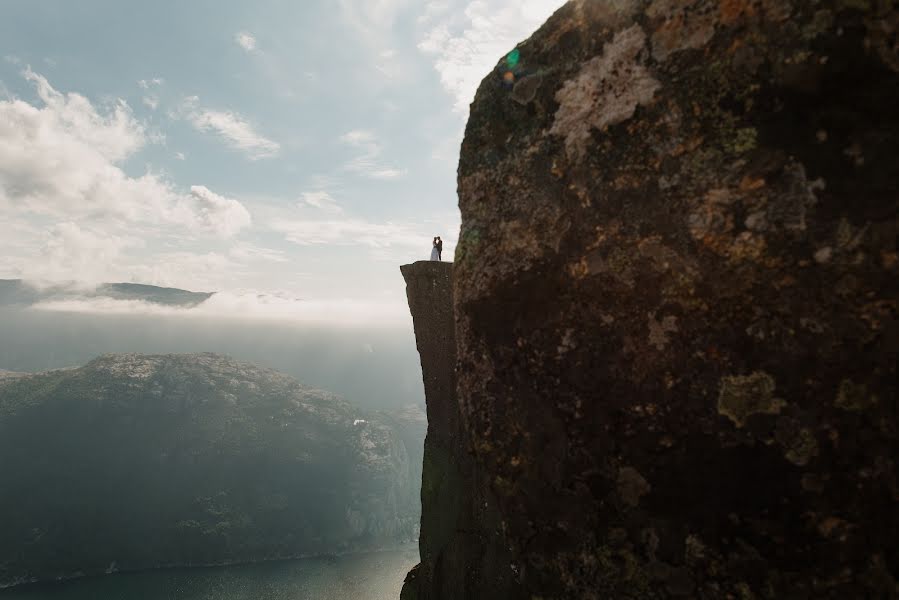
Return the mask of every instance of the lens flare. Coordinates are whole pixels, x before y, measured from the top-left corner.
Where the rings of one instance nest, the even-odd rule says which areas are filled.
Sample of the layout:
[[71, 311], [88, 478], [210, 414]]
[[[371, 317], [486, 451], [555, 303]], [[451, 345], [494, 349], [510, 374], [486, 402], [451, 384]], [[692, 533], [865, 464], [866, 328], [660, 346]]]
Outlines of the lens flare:
[[516, 48], [507, 54], [506, 59], [507, 64], [510, 69], [514, 69], [518, 65], [520, 58], [520, 50]]

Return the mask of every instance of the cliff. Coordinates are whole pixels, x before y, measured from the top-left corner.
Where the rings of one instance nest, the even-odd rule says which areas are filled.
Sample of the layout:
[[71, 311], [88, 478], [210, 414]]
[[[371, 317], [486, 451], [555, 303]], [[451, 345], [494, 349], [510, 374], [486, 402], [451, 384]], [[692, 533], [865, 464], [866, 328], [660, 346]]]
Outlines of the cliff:
[[400, 268], [407, 285], [407, 297], [413, 319], [417, 346], [420, 354], [427, 406], [428, 428], [425, 442], [421, 495], [422, 509], [420, 543], [421, 563], [408, 574], [401, 596], [403, 600], [435, 600], [443, 598], [510, 598], [514, 583], [507, 554], [502, 546], [496, 543], [500, 536], [500, 524], [489, 492], [480, 481], [480, 476], [469, 450], [457, 401], [455, 367], [456, 348], [454, 332], [452, 262], [420, 261]]
[[[690, 598], [899, 598], [899, 423], [897, 417], [899, 170], [899, 9], [894, 2], [823, 0], [581, 0], [568, 3], [483, 79], [472, 106], [459, 163], [458, 186], [462, 223], [453, 276], [458, 416], [429, 411], [429, 440], [451, 431], [459, 465], [466, 445], [475, 452], [474, 477], [458, 478], [463, 499], [488, 494], [497, 508], [480, 540], [509, 555], [523, 598], [633, 599]], [[492, 598], [485, 589], [462, 589], [463, 574], [448, 572], [435, 598]], [[458, 530], [442, 542], [445, 563], [468, 561]], [[508, 567], [497, 563], [495, 572], [480, 571], [480, 583], [505, 574]], [[448, 347], [435, 354], [420, 340], [421, 356], [447, 360]], [[425, 515], [439, 500], [423, 493]], [[422, 527], [422, 548], [430, 548], [432, 532]], [[429, 293], [419, 279], [409, 296]]]

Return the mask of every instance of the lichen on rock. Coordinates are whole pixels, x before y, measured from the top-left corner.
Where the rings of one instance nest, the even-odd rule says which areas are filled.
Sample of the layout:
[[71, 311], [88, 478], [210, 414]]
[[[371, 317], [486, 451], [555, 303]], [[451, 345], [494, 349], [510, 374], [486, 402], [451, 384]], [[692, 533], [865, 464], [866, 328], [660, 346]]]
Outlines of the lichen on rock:
[[600, 130], [628, 119], [633, 115], [637, 107], [651, 102], [655, 93], [661, 86], [644, 64], [645, 32], [636, 24], [616, 34], [612, 41], [605, 44], [602, 54], [587, 61], [573, 79], [566, 81], [554, 97], [560, 103], [549, 133], [564, 136], [569, 155], [575, 159], [581, 158], [586, 150], [587, 142], [592, 128]]
[[525, 598], [763, 598], [894, 597], [897, 573], [899, 424], [896, 415], [899, 203], [899, 72], [896, 68], [897, 3], [879, 0], [579, 0], [567, 4], [516, 50], [540, 82], [521, 77], [517, 91], [490, 72], [475, 95], [460, 155], [458, 189], [463, 228], [454, 277], [459, 408], [469, 442], [502, 523], [497, 543], [509, 551]]

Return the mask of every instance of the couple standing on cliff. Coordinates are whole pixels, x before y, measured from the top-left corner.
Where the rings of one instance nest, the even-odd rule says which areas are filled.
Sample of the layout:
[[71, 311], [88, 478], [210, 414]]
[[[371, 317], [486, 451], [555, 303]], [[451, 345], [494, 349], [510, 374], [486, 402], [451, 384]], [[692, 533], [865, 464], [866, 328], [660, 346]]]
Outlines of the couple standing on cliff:
[[437, 236], [433, 238], [432, 245], [432, 249], [430, 259], [432, 261], [442, 261], [442, 253], [443, 243], [440, 237]]

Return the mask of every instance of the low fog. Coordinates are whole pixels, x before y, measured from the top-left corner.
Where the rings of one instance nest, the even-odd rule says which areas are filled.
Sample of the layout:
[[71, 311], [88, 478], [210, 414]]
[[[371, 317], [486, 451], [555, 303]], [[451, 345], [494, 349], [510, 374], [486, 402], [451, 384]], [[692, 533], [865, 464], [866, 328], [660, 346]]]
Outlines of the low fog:
[[0, 370], [35, 372], [42, 370], [82, 365], [101, 354], [126, 352], [155, 353], [216, 352], [276, 369], [299, 379], [303, 384], [331, 391], [366, 409], [387, 409], [414, 403], [423, 406], [424, 399], [412, 326], [386, 326], [376, 321], [370, 325], [327, 325], [275, 319], [265, 320], [193, 315], [191, 311], [173, 311], [169, 314], [113, 314], [101, 312], [75, 312], [8, 306], [0, 308]]

